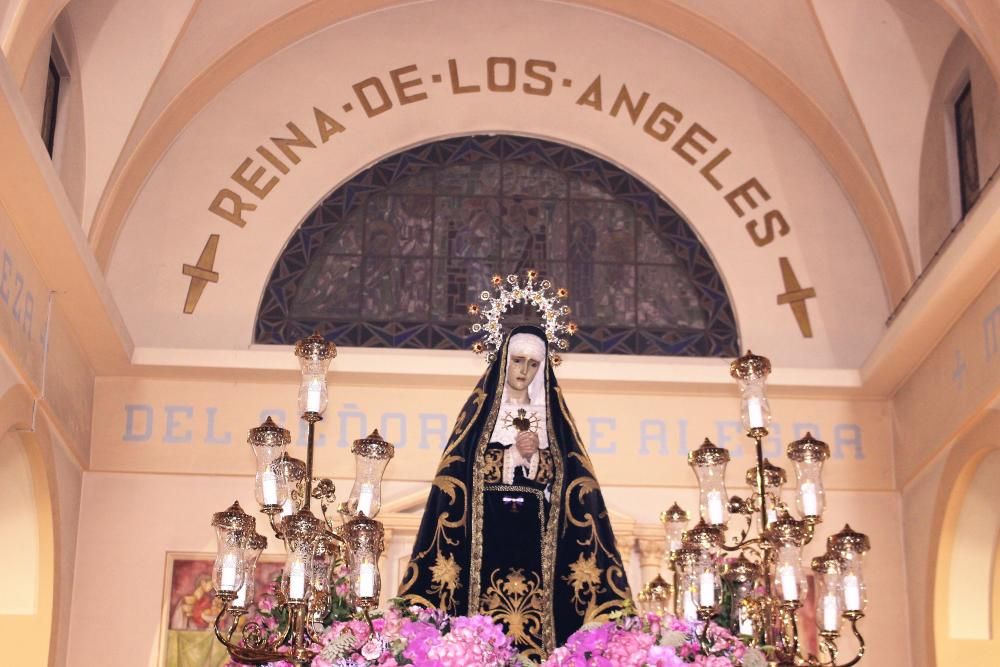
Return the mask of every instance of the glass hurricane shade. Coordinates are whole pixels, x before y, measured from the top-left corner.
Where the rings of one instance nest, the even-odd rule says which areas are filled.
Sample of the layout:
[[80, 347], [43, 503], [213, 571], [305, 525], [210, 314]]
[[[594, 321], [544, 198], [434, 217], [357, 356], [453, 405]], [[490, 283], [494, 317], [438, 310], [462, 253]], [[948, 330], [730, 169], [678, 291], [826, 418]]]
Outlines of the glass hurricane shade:
[[741, 420], [744, 430], [748, 432], [752, 429], [767, 428], [771, 422], [771, 411], [766, 395], [766, 379], [771, 371], [769, 359], [749, 352], [732, 362], [730, 368], [731, 376], [736, 379], [740, 390], [740, 410]]
[[732, 595], [731, 604], [730, 628], [734, 633], [742, 635], [755, 635], [754, 626], [747, 607], [742, 601], [750, 599], [753, 595], [761, 574], [760, 566], [741, 555], [729, 563], [723, 576], [728, 585]]
[[801, 562], [801, 546], [782, 545], [777, 548], [773, 576], [777, 597], [781, 600], [787, 602], [799, 601], [806, 598], [808, 583]]
[[321, 521], [306, 509], [300, 511], [282, 520], [282, 532], [284, 536], [287, 555], [282, 583], [283, 591], [289, 602], [302, 603], [309, 599], [312, 588], [315, 543], [318, 535], [322, 532]]
[[254, 601], [255, 591], [255, 572], [257, 562], [267, 543], [266, 538], [254, 532], [248, 539], [244, 554], [244, 575], [242, 583], [230, 605], [230, 611], [238, 613], [245, 612]]
[[277, 513], [289, 496], [289, 485], [282, 466], [277, 465], [291, 440], [289, 431], [277, 425], [269, 416], [260, 426], [249, 430], [248, 442], [254, 454], [256, 463], [255, 486], [255, 498], [265, 513]]
[[670, 600], [672, 593], [672, 586], [658, 574], [641, 589], [636, 596], [636, 601], [640, 611], [657, 615], [662, 617], [670, 611]]
[[348, 550], [348, 561], [350, 589], [352, 602], [356, 608], [370, 609], [377, 606], [380, 593], [380, 577], [378, 562], [384, 548], [383, 539], [383, 529], [380, 523], [360, 514], [345, 524], [344, 533]]
[[710, 552], [701, 551], [695, 565], [695, 575], [694, 579], [695, 589], [695, 599], [698, 607], [702, 609], [716, 609], [722, 601], [722, 581], [717, 569], [715, 559]]
[[243, 584], [245, 573], [242, 540], [235, 532], [224, 528], [216, 528], [218, 548], [217, 554], [212, 573], [212, 582], [216, 592], [235, 594]]
[[838, 558], [825, 554], [812, 560], [812, 568], [814, 572], [815, 592], [815, 613], [817, 627], [820, 632], [827, 633], [839, 633], [844, 609], [841, 579], [841, 570]]
[[729, 517], [728, 503], [729, 499], [725, 483], [725, 470], [730, 458], [728, 450], [714, 445], [706, 438], [699, 448], [689, 453], [688, 460], [698, 480], [699, 488], [699, 509], [701, 518], [709, 525], [718, 526], [727, 524]]
[[[767, 524], [775, 522], [778, 517], [778, 508], [781, 504], [783, 487], [787, 479], [786, 471], [778, 466], [773, 465], [766, 457], [763, 462], [763, 478], [765, 493]], [[759, 493], [758, 466], [755, 466], [747, 470], [745, 477], [746, 484], [752, 489], [751, 499], [758, 499]], [[761, 533], [768, 527], [762, 524], [762, 519], [759, 512], [755, 512], [755, 520]]]
[[870, 541], [866, 535], [853, 531], [848, 524], [841, 531], [827, 538], [827, 551], [838, 559], [840, 565], [841, 577], [842, 598], [845, 612], [864, 612], [867, 606], [866, 586], [863, 574], [863, 560], [865, 553], [870, 550]]
[[690, 621], [697, 620], [699, 587], [698, 576], [698, 564], [702, 554], [700, 549], [686, 546], [674, 552], [674, 567], [676, 576], [675, 607], [675, 612], [678, 617]]
[[347, 516], [363, 515], [369, 518], [376, 517], [381, 507], [381, 489], [382, 477], [389, 461], [394, 454], [394, 446], [383, 439], [376, 428], [369, 436], [354, 441], [351, 450], [355, 457], [356, 475], [350, 494], [345, 504]]
[[755, 428], [768, 428], [771, 423], [771, 412], [768, 400], [765, 394], [764, 379], [740, 384], [741, 395], [740, 400], [740, 408], [741, 422], [745, 431]]
[[325, 340], [315, 333], [310, 336], [297, 342], [295, 348], [295, 354], [299, 361], [302, 376], [298, 394], [298, 411], [301, 416], [307, 413], [322, 415], [328, 406], [328, 394], [326, 378], [331, 360], [336, 356], [336, 349], [333, 343]]
[[220, 596], [232, 599], [243, 585], [245, 573], [245, 550], [249, 537], [254, 531], [253, 526], [255, 521], [244, 513], [238, 502], [234, 501], [225, 511], [214, 513], [211, 524], [216, 533], [217, 545], [217, 554], [212, 571], [212, 582], [215, 589]]
[[827, 444], [814, 438], [808, 431], [804, 437], [789, 444], [787, 448], [787, 455], [793, 463], [796, 479], [796, 509], [800, 516], [817, 518], [821, 517], [825, 506], [825, 492], [822, 480], [822, 470], [824, 461], [830, 457], [830, 451]]
[[281, 506], [281, 518], [289, 516], [302, 509], [304, 505], [305, 495], [305, 482], [307, 475], [305, 462], [289, 456], [286, 450], [272, 465], [273, 470], [287, 482], [287, 495]]
[[686, 528], [689, 521], [689, 514], [684, 510], [675, 502], [669, 509], [661, 513], [660, 519], [664, 526], [666, 545], [668, 555], [682, 546], [683, 533]]

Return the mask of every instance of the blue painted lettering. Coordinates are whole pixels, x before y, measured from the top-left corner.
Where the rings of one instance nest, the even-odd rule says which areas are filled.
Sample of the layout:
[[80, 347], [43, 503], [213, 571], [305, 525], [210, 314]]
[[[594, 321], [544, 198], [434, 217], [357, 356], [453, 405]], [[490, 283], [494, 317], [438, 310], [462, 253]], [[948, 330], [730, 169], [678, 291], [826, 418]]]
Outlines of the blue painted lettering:
[[[122, 439], [127, 442], [145, 442], [150, 440], [152, 434], [153, 424], [153, 409], [151, 405], [145, 404], [125, 404], [125, 429]], [[141, 431], [137, 429], [137, 422], [141, 420], [145, 429]]]
[[[615, 454], [617, 447], [616, 442], [612, 440], [606, 444], [602, 444], [602, 440], [608, 435], [612, 435], [616, 427], [616, 419], [613, 417], [588, 417], [589, 431], [589, 444], [588, 448], [591, 453], [598, 454]], [[604, 432], [602, 427], [609, 427], [612, 433]]]
[[166, 425], [163, 442], [172, 444], [181, 443], [190, 443], [192, 440], [192, 431], [189, 429], [177, 432], [183, 425], [180, 420], [181, 416], [191, 419], [194, 411], [192, 406], [172, 405], [166, 405], [164, 408], [166, 421]]

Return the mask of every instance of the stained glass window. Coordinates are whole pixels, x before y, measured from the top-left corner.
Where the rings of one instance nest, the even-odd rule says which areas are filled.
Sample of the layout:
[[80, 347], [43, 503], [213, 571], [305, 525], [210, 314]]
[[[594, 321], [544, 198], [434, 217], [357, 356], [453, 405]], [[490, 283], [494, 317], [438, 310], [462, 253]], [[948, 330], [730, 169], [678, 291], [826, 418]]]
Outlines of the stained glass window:
[[[343, 184], [308, 215], [280, 255], [264, 293], [254, 333], [257, 343], [288, 344], [316, 330], [343, 346], [468, 349], [474, 340], [467, 311], [494, 274], [522, 273], [532, 267], [558, 286], [567, 286], [579, 333], [569, 341], [574, 352], [687, 356], [736, 356], [739, 348], [738, 332], [726, 288], [708, 253], [685, 221], [657, 194], [618, 167], [578, 149], [537, 139], [509, 136], [473, 136], [436, 141], [390, 156]], [[520, 319], [516, 312], [506, 322]]]

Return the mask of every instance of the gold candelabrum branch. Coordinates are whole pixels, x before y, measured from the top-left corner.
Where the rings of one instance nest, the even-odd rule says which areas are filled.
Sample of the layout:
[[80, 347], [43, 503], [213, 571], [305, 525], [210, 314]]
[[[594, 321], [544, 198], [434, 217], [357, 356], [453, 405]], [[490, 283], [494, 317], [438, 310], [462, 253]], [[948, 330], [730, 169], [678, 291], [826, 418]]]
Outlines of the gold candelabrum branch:
[[[782, 488], [788, 480], [787, 472], [763, 457], [763, 442], [768, 436], [771, 417], [764, 384], [771, 370], [770, 360], [750, 352], [731, 363], [731, 374], [739, 385], [741, 421], [747, 436], [755, 443], [756, 466], [747, 471], [746, 481], [752, 492], [746, 497], [727, 495], [725, 473], [731, 454], [707, 439], [687, 457], [699, 484], [699, 522], [688, 528], [689, 516], [677, 503], [661, 514], [667, 541], [666, 563], [672, 572], [671, 601], [660, 606], [671, 606], [677, 616], [704, 623], [700, 640], [709, 645], [709, 619], [721, 620], [750, 644], [766, 651], [770, 665], [801, 667], [849, 667], [858, 663], [865, 655], [865, 642], [858, 626], [867, 604], [861, 562], [871, 546], [867, 535], [853, 531], [849, 526], [827, 538], [825, 553], [811, 561], [816, 589], [817, 655], [807, 652], [797, 614], [806, 599], [808, 582], [802, 563], [802, 549], [815, 539], [825, 505], [821, 471], [830, 454], [829, 447], [809, 433], [788, 445], [786, 452], [794, 468], [795, 499], [794, 508], [782, 501]], [[839, 643], [845, 623], [859, 646], [850, 660], [841, 663]], [[725, 535], [734, 516], [745, 517], [738, 534], [727, 540]], [[646, 589], [639, 595], [639, 605], [653, 611]]]
[[[256, 520], [242, 511], [238, 501], [212, 518], [220, 548], [212, 571], [216, 595], [224, 604], [214, 623], [215, 635], [236, 662], [255, 666], [284, 660], [300, 667], [312, 663], [319, 640], [319, 629], [333, 610], [337, 568], [346, 563], [350, 603], [371, 622], [367, 611], [377, 606], [380, 593], [379, 557], [384, 549], [382, 524], [374, 519], [381, 506], [381, 480], [395, 449], [375, 431], [354, 441], [351, 451], [355, 458], [356, 474], [350, 497], [337, 508], [341, 525], [335, 525], [336, 488], [331, 479], [313, 477], [316, 424], [321, 421], [328, 402], [326, 375], [337, 348], [316, 333], [298, 342], [294, 350], [302, 371], [297, 410], [308, 427], [305, 462], [291, 457], [286, 451], [291, 441], [290, 433], [268, 417], [260, 426], [250, 429], [248, 442], [256, 457], [255, 497], [276, 538], [285, 544], [286, 562], [274, 592], [272, 608], [286, 620], [274, 633], [257, 622], [242, 621], [254, 603], [254, 575], [257, 561], [268, 541], [256, 532]], [[314, 516], [311, 500], [318, 500], [323, 519]]]

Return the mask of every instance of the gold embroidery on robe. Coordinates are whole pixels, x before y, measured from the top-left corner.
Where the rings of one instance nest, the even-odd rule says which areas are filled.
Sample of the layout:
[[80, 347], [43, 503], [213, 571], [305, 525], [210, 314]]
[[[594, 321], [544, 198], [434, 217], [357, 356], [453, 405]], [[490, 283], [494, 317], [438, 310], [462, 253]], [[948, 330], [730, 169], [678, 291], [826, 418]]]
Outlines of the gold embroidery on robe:
[[485, 484], [501, 484], [503, 467], [504, 449], [490, 448], [485, 451], [484, 456], [483, 470], [484, 480]]
[[489, 585], [483, 595], [480, 606], [481, 613], [505, 624], [507, 628], [507, 633], [515, 643], [524, 648], [520, 655], [532, 660], [543, 660], [545, 656], [542, 644], [544, 602], [540, 577], [537, 573], [531, 573], [526, 577], [521, 568], [517, 568], [508, 571], [506, 575], [501, 576], [499, 568], [490, 573]]

